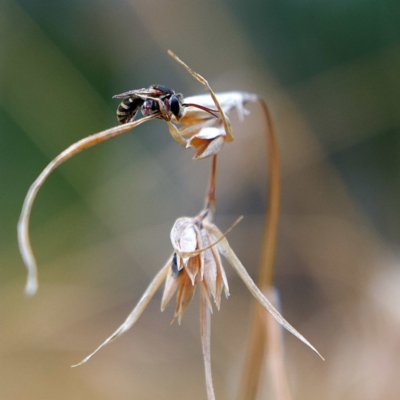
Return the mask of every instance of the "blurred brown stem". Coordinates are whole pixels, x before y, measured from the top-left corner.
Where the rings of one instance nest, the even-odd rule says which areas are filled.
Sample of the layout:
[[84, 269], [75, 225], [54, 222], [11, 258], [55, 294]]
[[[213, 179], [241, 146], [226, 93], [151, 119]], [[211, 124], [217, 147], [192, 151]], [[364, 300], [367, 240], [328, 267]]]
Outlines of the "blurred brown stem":
[[[268, 166], [269, 174], [267, 186], [268, 190], [268, 201], [262, 250], [258, 285], [261, 291], [271, 286], [273, 282], [279, 215], [280, 189], [280, 174], [279, 151], [274, 127], [269, 109], [265, 101], [261, 98], [258, 98], [259, 103], [262, 108], [265, 120], [267, 141]], [[266, 312], [258, 302], [254, 303], [252, 315], [252, 324], [248, 341], [248, 346], [244, 370], [239, 395], [239, 399], [248, 400], [253, 400], [256, 398], [264, 356], [266, 339], [268, 334], [266, 325], [263, 322], [263, 316]]]
[[[284, 363], [283, 353], [284, 351], [282, 330], [280, 326], [271, 314], [264, 313], [263, 320], [266, 332], [268, 332], [268, 337], [266, 338], [265, 355], [267, 362], [271, 385], [277, 400], [292, 400], [288, 379]], [[279, 300], [277, 291], [272, 288], [267, 288], [263, 293], [271, 302], [275, 307], [279, 308]]]

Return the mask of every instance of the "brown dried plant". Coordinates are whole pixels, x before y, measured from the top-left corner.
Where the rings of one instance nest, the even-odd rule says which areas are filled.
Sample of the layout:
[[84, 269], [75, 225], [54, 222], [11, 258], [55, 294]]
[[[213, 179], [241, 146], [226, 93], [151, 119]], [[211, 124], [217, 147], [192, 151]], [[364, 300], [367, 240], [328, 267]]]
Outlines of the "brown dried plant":
[[[225, 258], [238, 274], [261, 307], [265, 310], [282, 326], [320, 355], [316, 349], [294, 328], [286, 321], [253, 281], [227, 241], [226, 235], [241, 219], [240, 217], [224, 235], [213, 222], [216, 206], [215, 189], [217, 162], [217, 154], [225, 143], [233, 140], [232, 129], [227, 115], [235, 108], [241, 120], [247, 112], [243, 106], [250, 101], [260, 103], [267, 118], [270, 175], [269, 186], [269, 203], [260, 287], [265, 290], [272, 285], [273, 266], [274, 262], [279, 209], [279, 164], [276, 140], [267, 105], [257, 95], [244, 92], [231, 92], [215, 94], [205, 79], [190, 68], [169, 50], [170, 56], [183, 66], [191, 75], [208, 89], [209, 95], [187, 97], [183, 103], [183, 97], [167, 88], [159, 86], [129, 92], [128, 102], [121, 104], [122, 112], [134, 101], [143, 104], [142, 113], [146, 116], [136, 121], [131, 121], [137, 112], [135, 108], [132, 118], [124, 124], [98, 133], [76, 142], [64, 151], [47, 166], [31, 186], [25, 199], [18, 226], [18, 235], [20, 250], [28, 272], [28, 276], [25, 291], [26, 295], [32, 295], [36, 292], [38, 284], [36, 263], [29, 239], [29, 219], [33, 203], [38, 191], [52, 171], [65, 161], [82, 150], [125, 133], [144, 122], [157, 118], [165, 121], [173, 138], [184, 147], [192, 148], [196, 151], [194, 159], [200, 159], [212, 156], [211, 176], [203, 210], [196, 217], [181, 217], [175, 223], [171, 232], [171, 240], [174, 252], [150, 284], [133, 310], [120, 327], [93, 352], [74, 367], [84, 364], [102, 348], [131, 328], [138, 319], [161, 284], [165, 281], [165, 286], [161, 304], [161, 311], [165, 308], [175, 293], [177, 293], [174, 318], [180, 323], [184, 313], [195, 292], [196, 286], [200, 285], [200, 310], [201, 336], [205, 369], [207, 396], [209, 400], [215, 399], [211, 370], [211, 360], [210, 345], [212, 301], [220, 308], [222, 290], [229, 297], [229, 288], [221, 257]], [[259, 355], [267, 341], [261, 336], [266, 330], [265, 320], [255, 319], [255, 333], [253, 346], [260, 346], [256, 352], [250, 351], [250, 368], [258, 376], [262, 359]], [[253, 398], [257, 386], [252, 382], [245, 385], [244, 393], [247, 399]], [[172, 106], [172, 102], [179, 98], [179, 113]]]

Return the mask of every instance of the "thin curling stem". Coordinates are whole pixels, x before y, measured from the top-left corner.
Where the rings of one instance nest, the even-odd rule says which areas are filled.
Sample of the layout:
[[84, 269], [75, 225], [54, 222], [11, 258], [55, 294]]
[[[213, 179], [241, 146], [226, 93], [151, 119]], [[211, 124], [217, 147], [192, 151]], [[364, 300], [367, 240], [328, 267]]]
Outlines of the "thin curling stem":
[[154, 114], [136, 121], [117, 126], [87, 137], [76, 142], [61, 153], [52, 161], [48, 164], [31, 186], [25, 198], [18, 224], [18, 238], [19, 248], [28, 273], [25, 289], [25, 295], [30, 296], [35, 294], [38, 286], [36, 262], [31, 245], [29, 234], [29, 223], [32, 207], [37, 194], [39, 190], [51, 172], [64, 162], [76, 154], [87, 148], [121, 135], [141, 124], [145, 122], [158, 117], [158, 114]]
[[[280, 189], [280, 173], [279, 150], [275, 130], [269, 109], [265, 101], [259, 96], [258, 101], [263, 111], [265, 121], [267, 145], [268, 167], [269, 175], [267, 185], [268, 195], [266, 216], [258, 285], [261, 291], [271, 286], [273, 282], [279, 217]], [[261, 369], [263, 360], [266, 337], [269, 334], [261, 316], [266, 312], [257, 301], [253, 306], [252, 323], [248, 341], [248, 346], [243, 375], [239, 395], [239, 399], [255, 399], [256, 397], [259, 384]]]
[[277, 138], [270, 111], [265, 101], [259, 97], [258, 100], [263, 111], [267, 130], [267, 151], [268, 157], [269, 179], [267, 184], [268, 190], [268, 206], [266, 215], [264, 235], [260, 269], [260, 273], [258, 283], [259, 287], [271, 286], [273, 282], [274, 269], [276, 254], [276, 246], [278, 230], [279, 218], [281, 184], [279, 150]]

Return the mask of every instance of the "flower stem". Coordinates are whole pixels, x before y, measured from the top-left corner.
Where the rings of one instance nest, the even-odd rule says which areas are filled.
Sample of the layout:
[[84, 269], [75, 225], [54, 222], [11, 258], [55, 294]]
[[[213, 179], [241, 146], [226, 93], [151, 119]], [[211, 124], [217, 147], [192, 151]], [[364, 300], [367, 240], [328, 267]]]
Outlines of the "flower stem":
[[210, 344], [211, 326], [210, 309], [208, 304], [206, 300], [206, 295], [207, 294], [203, 293], [204, 288], [202, 287], [202, 292], [200, 295], [200, 329], [205, 372], [206, 383], [207, 397], [208, 400], [215, 400], [215, 396], [213, 384], [212, 380], [211, 363], [211, 351]]
[[[215, 213], [216, 205], [215, 189], [216, 185], [216, 179], [217, 159], [217, 155], [214, 155], [212, 158], [211, 170], [209, 183], [206, 194], [205, 203], [205, 209], [209, 211], [212, 215]], [[210, 215], [209, 220], [211, 222], [213, 218]]]
[[[215, 396], [212, 378], [211, 361], [211, 343], [210, 345], [211, 337], [211, 318], [209, 306], [206, 301], [207, 295], [204, 291], [204, 287], [201, 287], [202, 291], [200, 295], [200, 330], [204, 363], [206, 383], [207, 397], [208, 400], [215, 400]], [[216, 182], [217, 154], [212, 157], [210, 178], [206, 194], [204, 212], [208, 221], [212, 223], [215, 214], [216, 206], [215, 188]]]
[[[263, 243], [260, 266], [260, 272], [258, 282], [258, 287], [263, 291], [268, 287], [272, 286], [273, 280], [279, 217], [280, 187], [280, 168], [278, 144], [274, 127], [269, 109], [265, 101], [259, 97], [258, 101], [263, 111], [266, 129], [269, 178], [267, 183], [268, 195], [268, 200]], [[248, 346], [244, 371], [239, 394], [239, 398], [248, 400], [256, 398], [264, 354], [266, 339], [268, 334], [266, 325], [263, 322], [262, 316], [266, 312], [258, 302], [253, 305], [252, 324], [248, 341]]]

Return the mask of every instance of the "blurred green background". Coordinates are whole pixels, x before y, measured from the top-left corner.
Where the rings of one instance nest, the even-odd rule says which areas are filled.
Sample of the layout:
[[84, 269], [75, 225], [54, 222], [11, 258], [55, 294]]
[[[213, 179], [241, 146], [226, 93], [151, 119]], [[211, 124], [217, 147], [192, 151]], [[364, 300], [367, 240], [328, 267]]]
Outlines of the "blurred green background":
[[[400, 165], [400, 2], [392, 0], [308, 1], [173, 0], [67, 1], [4, 0], [0, 4], [0, 280], [0, 399], [206, 399], [198, 324], [197, 298], [191, 303], [181, 326], [170, 325], [174, 307], [159, 313], [160, 292], [131, 331], [80, 369], [72, 370], [68, 367], [82, 359], [118, 327], [172, 250], [168, 234], [176, 218], [200, 211], [208, 176], [209, 161], [192, 162], [190, 151], [183, 151], [171, 138], [163, 121], [152, 121], [119, 138], [81, 153], [54, 172], [39, 193], [32, 215], [31, 236], [39, 267], [40, 286], [38, 294], [30, 300], [23, 297], [25, 270], [17, 249], [16, 226], [25, 193], [46, 164], [66, 147], [81, 138], [116, 124], [115, 112], [118, 102], [111, 95], [156, 83], [166, 85], [185, 95], [203, 93], [205, 89], [167, 55], [169, 48], [208, 80], [215, 91], [244, 90], [262, 95], [270, 105], [276, 123], [282, 159], [282, 213], [277, 262], [276, 285], [282, 297], [283, 313], [327, 358], [324, 364], [298, 341], [286, 334], [286, 361], [294, 399], [399, 399], [400, 317], [399, 307]], [[241, 214], [246, 218], [230, 235], [229, 241], [252, 276], [256, 279], [265, 204], [265, 142], [259, 109], [250, 104], [251, 115], [242, 123], [233, 115], [235, 141], [225, 147], [219, 159], [217, 224], [224, 230]], [[213, 316], [212, 355], [217, 399], [234, 399], [241, 373], [252, 297], [227, 266], [232, 295]], [[266, 373], [258, 399], [274, 399]]]

